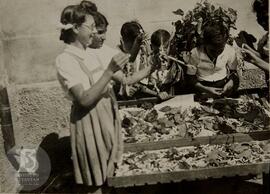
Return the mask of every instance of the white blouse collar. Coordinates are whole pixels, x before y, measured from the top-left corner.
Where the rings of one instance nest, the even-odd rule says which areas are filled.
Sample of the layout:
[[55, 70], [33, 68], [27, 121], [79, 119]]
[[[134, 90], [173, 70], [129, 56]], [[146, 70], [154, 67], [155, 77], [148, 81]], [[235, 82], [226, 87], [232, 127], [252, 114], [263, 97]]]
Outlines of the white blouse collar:
[[84, 59], [86, 56], [86, 51], [77, 47], [76, 47], [72, 45], [67, 45], [65, 49], [66, 52], [69, 52], [77, 56], [82, 59]]

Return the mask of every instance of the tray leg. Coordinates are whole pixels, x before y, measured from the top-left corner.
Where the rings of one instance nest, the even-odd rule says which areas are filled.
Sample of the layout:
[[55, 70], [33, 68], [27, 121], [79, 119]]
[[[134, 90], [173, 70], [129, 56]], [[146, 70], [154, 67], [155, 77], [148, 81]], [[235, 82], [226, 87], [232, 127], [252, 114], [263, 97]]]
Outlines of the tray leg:
[[270, 194], [270, 172], [268, 173], [263, 173], [263, 194]]

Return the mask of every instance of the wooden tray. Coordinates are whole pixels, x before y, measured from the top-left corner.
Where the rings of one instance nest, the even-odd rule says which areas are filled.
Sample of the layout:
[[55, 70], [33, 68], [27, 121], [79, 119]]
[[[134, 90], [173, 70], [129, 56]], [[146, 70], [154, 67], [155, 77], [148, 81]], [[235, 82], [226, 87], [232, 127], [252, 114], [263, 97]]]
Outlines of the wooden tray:
[[168, 140], [151, 142], [143, 143], [125, 143], [124, 146], [124, 152], [137, 152], [151, 150], [157, 150], [169, 148], [173, 147], [177, 147], [194, 146], [210, 144], [222, 144], [237, 143], [253, 141], [257, 141], [270, 140], [270, 131], [266, 130], [268, 131], [263, 131], [251, 132], [246, 134], [242, 133], [238, 133], [222, 135], [209, 136], [192, 138], [180, 138]]
[[[270, 163], [257, 163], [255, 164], [251, 164], [212, 168], [208, 168], [192, 170], [175, 171], [173, 172], [159, 173], [114, 177], [108, 177], [107, 181], [109, 186], [116, 187], [127, 187], [147, 185], [162, 183], [180, 182], [184, 180], [188, 181], [195, 180], [201, 180], [211, 178], [233, 177], [238, 176], [245, 177], [249, 175], [254, 175], [263, 174], [264, 193], [270, 193], [270, 180], [269, 176], [270, 170]], [[210, 144], [219, 144], [236, 143], [247, 142], [257, 140], [257, 141], [270, 140], [270, 131], [266, 130], [267, 131], [261, 131], [246, 133], [239, 133], [193, 138], [181, 138], [163, 141], [143, 143], [128, 143], [124, 145], [124, 152], [136, 152], [150, 150], [156, 150], [177, 147], [192, 146]], [[269, 110], [269, 104], [265, 98], [261, 98], [265, 92], [266, 89], [258, 89], [254, 89], [242, 90], [238, 91], [238, 95], [242, 95], [244, 94], [249, 95], [258, 100]], [[120, 101], [118, 106], [131, 106], [141, 104], [145, 102], [156, 103], [161, 102], [156, 98], [147, 98], [143, 99], [128, 101]]]
[[[155, 97], [149, 97], [147, 98], [143, 98], [132, 100], [118, 101], [118, 105], [121, 107], [122, 106], [126, 106], [126, 107], [130, 106], [139, 105], [146, 102], [156, 104], [161, 102], [161, 100], [159, 98]], [[269, 92], [267, 88], [255, 88], [251, 89], [242, 89], [237, 91], [236, 97], [240, 96], [241, 95], [253, 95], [258, 96], [255, 98], [260, 98], [262, 96], [267, 92]], [[187, 95], [188, 94], [184, 94], [182, 95]], [[177, 95], [180, 96], [182, 96], [181, 95]]]
[[184, 181], [202, 180], [210, 178], [218, 178], [229, 177], [242, 176], [255, 175], [264, 173], [268, 174], [269, 172], [270, 163], [259, 163], [257, 164], [241, 165], [235, 166], [211, 168], [191, 170], [176, 171], [174, 172], [158, 173], [138, 175], [127, 176], [117, 177], [109, 177], [107, 180], [109, 186], [112, 186], [117, 188], [122, 187], [129, 187], [136, 186], [151, 185], [161, 183], [168, 183], [175, 182], [173, 183]]
[[[161, 183], [180, 182], [184, 180], [188, 181], [195, 180], [201, 180], [211, 178], [233, 177], [238, 176], [243, 176], [263, 174], [269, 174], [270, 168], [270, 162], [268, 163], [261, 163], [241, 165], [230, 166], [224, 167], [217, 167], [192, 170], [174, 171], [175, 172], [157, 173], [136, 175], [115, 177], [109, 177], [107, 180], [109, 186], [118, 187], [126, 187], [148, 185]], [[249, 134], [239, 134], [221, 135], [210, 137], [200, 137], [192, 139], [171, 140], [146, 143], [125, 144], [124, 152], [130, 151], [135, 152], [150, 150], [156, 150], [169, 148], [174, 147], [179, 147], [199, 145], [208, 144], [219, 144], [247, 142], [254, 140], [260, 141], [265, 140], [270, 140], [270, 131], [264, 131], [260, 132], [253, 132]], [[265, 183], [269, 184], [269, 178]]]

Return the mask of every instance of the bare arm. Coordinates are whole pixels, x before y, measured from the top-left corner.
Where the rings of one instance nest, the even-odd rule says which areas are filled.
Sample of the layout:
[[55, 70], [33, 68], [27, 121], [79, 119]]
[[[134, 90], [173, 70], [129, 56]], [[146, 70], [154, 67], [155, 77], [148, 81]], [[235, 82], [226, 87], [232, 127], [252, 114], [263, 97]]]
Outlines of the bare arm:
[[117, 72], [113, 75], [113, 79], [116, 81], [121, 82], [123, 84], [132, 84], [136, 83], [146, 77], [151, 73], [151, 67], [149, 66], [145, 68], [137, 72], [136, 72], [131, 76], [125, 77], [124, 73], [121, 70]]
[[130, 56], [131, 55], [129, 60], [130, 62], [134, 62], [136, 59], [140, 49], [140, 45], [134, 43], [130, 52]]
[[113, 73], [117, 71], [128, 62], [130, 56], [123, 53], [119, 54], [114, 56], [111, 61], [107, 69], [103, 74], [99, 80], [92, 86], [88, 90], [84, 90], [82, 85], [80, 84], [73, 86], [70, 90], [70, 91], [73, 95], [79, 104], [85, 107], [89, 108], [93, 108], [96, 104], [102, 97], [103, 92], [107, 85], [110, 80], [112, 79]]
[[144, 85], [141, 89], [142, 92], [155, 96], [158, 96], [158, 92], [156, 92], [150, 89], [145, 86]]
[[258, 57], [260, 57], [260, 53], [257, 51], [256, 51], [246, 44], [243, 44], [242, 47], [243, 49], [247, 49], [248, 50]]
[[166, 92], [157, 92], [150, 89], [145, 86], [144, 85], [141, 89], [141, 91], [147, 94], [149, 94], [157, 97], [161, 100], [167, 100], [173, 96], [170, 95]]
[[102, 94], [107, 85], [111, 79], [113, 74], [113, 72], [107, 71], [105, 71], [102, 76], [90, 89], [86, 90], [85, 91], [82, 85], [82, 84], [77, 85], [71, 88], [70, 91], [77, 101], [81, 106], [86, 107], [93, 108], [96, 104], [102, 97]]
[[130, 62], [134, 62], [135, 61], [140, 50], [140, 45], [141, 47], [142, 42], [146, 35], [144, 33], [140, 33], [136, 38], [131, 49], [130, 54], [131, 55], [129, 60]]
[[250, 61], [255, 65], [261, 69], [265, 71], [269, 72], [269, 63], [265, 61], [251, 51], [247, 49], [243, 49], [243, 52], [249, 56], [250, 57]]
[[269, 72], [269, 63], [265, 62], [265, 61], [258, 57], [255, 58], [254, 56], [254, 64], [258, 67], [265, 71]]

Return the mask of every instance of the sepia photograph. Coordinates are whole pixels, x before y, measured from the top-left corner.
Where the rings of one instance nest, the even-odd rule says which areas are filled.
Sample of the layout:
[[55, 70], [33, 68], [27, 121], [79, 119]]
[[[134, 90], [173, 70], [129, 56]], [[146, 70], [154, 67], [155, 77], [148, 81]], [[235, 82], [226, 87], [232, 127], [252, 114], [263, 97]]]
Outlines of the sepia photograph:
[[0, 193], [79, 193], [102, 194], [270, 194], [270, 137], [269, 54], [269, 0], [0, 0]]

